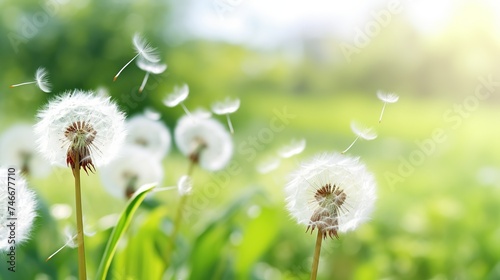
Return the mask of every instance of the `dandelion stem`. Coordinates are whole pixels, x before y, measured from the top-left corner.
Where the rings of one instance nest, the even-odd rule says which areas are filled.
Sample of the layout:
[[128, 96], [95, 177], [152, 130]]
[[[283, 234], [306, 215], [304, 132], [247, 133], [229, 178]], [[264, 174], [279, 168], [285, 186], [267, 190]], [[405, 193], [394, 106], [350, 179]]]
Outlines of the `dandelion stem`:
[[387, 103], [385, 102], [384, 102], [381, 113], [379, 119], [379, 123], [381, 123], [383, 114], [384, 114], [385, 108]]
[[359, 138], [359, 137], [360, 136], [356, 137], [354, 141], [341, 153], [344, 154], [356, 143], [356, 142]]
[[25, 85], [31, 84], [35, 84], [36, 82], [37, 81], [33, 81], [29, 82], [26, 82], [18, 84], [12, 85], [10, 85], [10, 88], [12, 88]]
[[78, 252], [78, 256], [79, 280], [86, 280], [86, 265], [85, 256], [84, 235], [81, 200], [81, 195], [80, 172], [80, 157], [79, 153], [76, 153], [75, 160], [75, 166], [73, 170], [73, 174], [75, 179], [75, 193], [76, 205], [77, 227], [77, 236]]
[[323, 237], [322, 231], [319, 228], [318, 231], [315, 248], [312, 266], [310, 280], [316, 280], [317, 276], [317, 272], [319, 264], [319, 260], [321, 248]]
[[141, 85], [139, 89], [139, 93], [143, 93], [142, 92], [146, 84], [150, 73], [148, 72], [146, 72], [146, 74]]
[[182, 101], [180, 104], [186, 114], [191, 117], [191, 114], [187, 108]]
[[130, 61], [125, 64], [114, 77], [113, 81], [117, 81], [116, 80], [121, 73], [132, 61], [138, 57], [140, 53], [137, 53]]
[[228, 125], [230, 129], [231, 134], [234, 134], [233, 126], [229, 116], [229, 114], [226, 114]]

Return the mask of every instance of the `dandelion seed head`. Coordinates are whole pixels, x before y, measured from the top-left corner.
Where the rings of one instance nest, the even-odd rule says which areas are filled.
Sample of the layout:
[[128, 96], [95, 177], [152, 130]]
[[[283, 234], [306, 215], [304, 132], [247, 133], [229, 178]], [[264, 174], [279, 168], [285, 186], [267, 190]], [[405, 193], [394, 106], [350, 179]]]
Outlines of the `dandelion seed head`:
[[0, 137], [0, 165], [14, 167], [25, 175], [29, 175], [35, 177], [44, 177], [50, 174], [51, 170], [51, 166], [46, 164], [45, 159], [37, 152], [36, 145], [36, 139], [34, 134], [32, 125], [23, 123], [14, 125], [7, 129]]
[[191, 177], [186, 175], [184, 175], [180, 177], [177, 184], [178, 191], [180, 196], [183, 196], [191, 194], [193, 186]]
[[[37, 216], [36, 211], [37, 205], [34, 192], [27, 187], [27, 184], [23, 177], [22, 178], [17, 171], [15, 175], [11, 175], [15, 180], [9, 180], [8, 172], [7, 168], [0, 167], [0, 210], [0, 224], [2, 225], [2, 229], [0, 232], [0, 251], [6, 251], [13, 245], [8, 243], [10, 231], [5, 228], [3, 228], [11, 222], [8, 218], [13, 217], [17, 218], [16, 222], [15, 235], [16, 246], [28, 240], [34, 219]], [[11, 216], [7, 210], [9, 201], [8, 197], [10, 196], [8, 187], [13, 185], [8, 182], [15, 182], [15, 207], [15, 216]]]
[[323, 236], [338, 237], [338, 232], [345, 232], [356, 229], [359, 225], [368, 219], [373, 208], [376, 197], [375, 191], [376, 187], [374, 177], [359, 160], [359, 158], [355, 158], [336, 153], [330, 154], [321, 154], [308, 161], [302, 163], [298, 170], [291, 174], [288, 182], [285, 187], [287, 207], [294, 219], [300, 224], [307, 226], [307, 230], [311, 229], [311, 233], [316, 228], [322, 232]]
[[176, 144], [180, 151], [194, 162], [199, 163], [201, 167], [211, 171], [216, 171], [225, 167], [229, 162], [233, 153], [233, 143], [230, 135], [221, 123], [211, 118], [200, 117], [197, 113], [192, 115], [180, 118], [174, 131], [174, 136]]
[[148, 72], [152, 74], [160, 74], [164, 72], [167, 68], [167, 64], [158, 63], [154, 63], [149, 61], [142, 57], [139, 57], [136, 62], [137, 66], [142, 70], [146, 72]]
[[46, 105], [37, 115], [38, 121], [34, 128], [35, 135], [40, 153], [52, 164], [63, 166], [67, 164], [74, 168], [77, 153], [79, 155], [81, 167], [87, 171], [95, 166], [102, 166], [106, 164], [116, 155], [124, 140], [125, 136], [124, 115], [112, 101], [108, 98], [96, 96], [92, 93], [79, 90], [73, 90], [60, 95]]
[[354, 134], [359, 137], [365, 140], [373, 140], [377, 138], [377, 135], [373, 128], [368, 128], [364, 127], [353, 121], [352, 123], [351, 121], [351, 129]]
[[284, 146], [278, 150], [278, 154], [283, 158], [289, 158], [295, 155], [299, 154], [303, 152], [306, 146], [306, 140], [304, 139], [292, 139], [292, 140], [288, 145]]
[[174, 107], [176, 106], [185, 100], [188, 96], [189, 92], [189, 88], [187, 84], [184, 84], [180, 86], [174, 86], [174, 89], [172, 93], [168, 95], [167, 96], [163, 101], [164, 104], [168, 107]]
[[239, 109], [240, 105], [240, 101], [238, 98], [234, 99], [232, 99], [228, 97], [224, 101], [216, 102], [212, 105], [212, 110], [215, 114], [220, 115], [230, 114], [235, 112]]
[[139, 33], [136, 33], [133, 37], [133, 43], [135, 51], [142, 57], [148, 61], [155, 63], [159, 62], [160, 60], [159, 56], [157, 52], [156, 48], [152, 47]]
[[51, 90], [52, 88], [48, 78], [48, 73], [46, 69], [42, 67], [40, 67], [36, 70], [35, 79], [36, 83], [39, 88], [43, 91], [47, 93], [51, 92]]
[[171, 144], [171, 136], [169, 131], [165, 124], [159, 121], [152, 120], [142, 115], [137, 115], [127, 120], [126, 125], [127, 134], [126, 141], [129, 145], [134, 145], [144, 149], [150, 154], [150, 156], [160, 161], [168, 154]]
[[135, 191], [145, 184], [156, 183], [160, 184], [163, 179], [163, 169], [160, 162], [143, 149], [129, 145], [124, 145], [119, 154], [114, 160], [104, 167], [100, 169], [100, 174], [101, 180], [106, 191], [114, 197], [122, 199], [127, 199], [131, 197]]
[[394, 93], [386, 93], [382, 91], [378, 90], [376, 94], [377, 94], [378, 99], [386, 103], [395, 103], [399, 100], [399, 96]]

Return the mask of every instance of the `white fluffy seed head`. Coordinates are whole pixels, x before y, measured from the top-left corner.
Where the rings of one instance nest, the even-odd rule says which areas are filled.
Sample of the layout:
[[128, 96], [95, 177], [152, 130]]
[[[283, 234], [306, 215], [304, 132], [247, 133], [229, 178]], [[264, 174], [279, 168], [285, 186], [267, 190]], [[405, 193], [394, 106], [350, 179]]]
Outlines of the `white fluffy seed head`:
[[33, 126], [28, 124], [17, 124], [12, 126], [1, 135], [0, 140], [0, 165], [5, 166], [10, 166], [14, 167], [27, 175], [35, 177], [46, 177], [51, 171], [51, 166], [46, 164], [45, 159], [37, 152], [36, 145], [36, 139], [33, 130]]
[[386, 103], [395, 103], [399, 100], [399, 96], [394, 93], [386, 93], [380, 90], [376, 92], [377, 98]]
[[163, 101], [164, 104], [168, 107], [174, 107], [181, 103], [182, 102], [188, 97], [189, 93], [189, 88], [187, 84], [184, 84], [180, 86], [174, 86], [174, 89], [172, 93], [166, 96], [166, 97]]
[[212, 105], [212, 112], [213, 112], [218, 115], [222, 115], [231, 114], [237, 111], [240, 107], [240, 101], [238, 98], [232, 99], [228, 97], [226, 99], [222, 101], [216, 102]]
[[303, 152], [306, 146], [306, 140], [304, 139], [292, 139], [290, 143], [288, 145], [284, 146], [278, 150], [278, 154], [283, 158], [289, 158], [295, 155], [299, 154]]
[[163, 169], [161, 163], [147, 152], [145, 150], [135, 146], [125, 145], [116, 158], [106, 166], [100, 169], [100, 176], [106, 191], [115, 197], [122, 199], [130, 198], [133, 193], [142, 186], [146, 184], [155, 183], [160, 184], [163, 179]]
[[354, 134], [359, 137], [365, 140], [369, 140], [367, 141], [373, 140], [377, 138], [377, 135], [375, 131], [371, 128], [364, 127], [357, 123], [353, 121], [351, 123], [351, 129]]
[[52, 88], [48, 78], [48, 73], [46, 69], [42, 67], [40, 67], [36, 70], [35, 79], [36, 83], [39, 88], [43, 91], [47, 93], [51, 92], [51, 90]]
[[136, 62], [137, 66], [142, 70], [146, 72], [148, 72], [152, 74], [160, 74], [164, 72], [167, 68], [167, 64], [157, 63], [151, 62], [142, 57], [139, 57]]
[[[0, 247], [0, 251], [6, 251], [13, 245], [8, 243], [10, 234], [10, 230], [7, 226], [10, 222], [15, 222], [15, 238], [16, 246], [29, 239], [29, 235], [32, 227], [33, 222], [36, 216], [36, 204], [35, 193], [27, 187], [26, 181], [20, 176], [18, 170], [16, 170], [15, 175], [8, 175], [9, 173], [7, 168], [0, 167]], [[12, 190], [7, 187], [14, 187], [13, 182], [15, 185], [15, 200], [9, 200], [11, 194], [7, 193]], [[15, 209], [15, 215], [11, 217], [8, 207], [11, 207]], [[7, 219], [11, 218], [16, 217], [16, 221]], [[13, 205], [9, 204], [10, 201], [14, 201]], [[14, 180], [7, 178], [10, 176], [16, 180]]]
[[180, 196], [183, 196], [191, 194], [193, 186], [192, 182], [191, 177], [187, 175], [184, 175], [180, 177], [177, 184], [178, 191]]
[[126, 139], [126, 143], [130, 145], [134, 145], [144, 149], [150, 154], [150, 156], [160, 161], [168, 154], [171, 144], [171, 136], [169, 131], [165, 124], [159, 121], [152, 120], [146, 116], [138, 115], [127, 120], [126, 125], [127, 134]]
[[140, 34], [136, 33], [133, 37], [133, 43], [135, 51], [139, 54], [139, 56], [151, 62], [156, 63], [160, 61], [159, 55], [158, 54], [156, 48], [152, 47]]
[[174, 136], [177, 146], [182, 153], [191, 159], [196, 158], [202, 168], [212, 171], [216, 171], [225, 167], [229, 162], [233, 153], [233, 143], [230, 135], [221, 123], [211, 118], [200, 117], [197, 113], [190, 116], [183, 116], [178, 122], [174, 132]]
[[[359, 160], [359, 158], [355, 158], [336, 153], [321, 154], [308, 161], [302, 163], [298, 170], [291, 174], [288, 182], [285, 187], [287, 207], [294, 219], [299, 223], [308, 227], [317, 228], [332, 236], [339, 232], [345, 232], [356, 229], [362, 222], [366, 221], [373, 210], [374, 203], [376, 199], [376, 184], [373, 176]], [[334, 186], [340, 195], [332, 195], [322, 198], [324, 187], [329, 185], [332, 190]]]
[[124, 114], [120, 112], [116, 104], [108, 98], [97, 96], [90, 92], [78, 90], [74, 90], [65, 93], [57, 97], [51, 101], [41, 110], [37, 114], [38, 121], [34, 128], [40, 153], [52, 164], [63, 166], [67, 165], [68, 148], [72, 145], [65, 133], [69, 127], [84, 123], [96, 133], [92, 135], [92, 142], [86, 144], [90, 152], [89, 157], [94, 166], [102, 166], [108, 163], [116, 154], [120, 148], [125, 138]]

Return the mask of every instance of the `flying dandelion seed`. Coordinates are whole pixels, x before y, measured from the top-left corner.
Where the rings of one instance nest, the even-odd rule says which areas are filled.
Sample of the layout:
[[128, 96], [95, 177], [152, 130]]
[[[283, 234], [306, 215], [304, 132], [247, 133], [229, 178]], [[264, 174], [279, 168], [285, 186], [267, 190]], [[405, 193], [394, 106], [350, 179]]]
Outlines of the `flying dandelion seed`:
[[288, 145], [284, 146], [278, 150], [278, 154], [283, 158], [289, 158], [293, 156], [297, 155], [303, 152], [306, 146], [306, 141], [305, 139], [301, 139], [297, 140], [298, 139], [292, 139], [290, 143]]
[[191, 194], [193, 187], [193, 185], [191, 177], [187, 175], [184, 175], [179, 178], [177, 185], [178, 192], [180, 196], [183, 196]]
[[42, 67], [39, 67], [36, 71], [35, 76], [35, 80], [33, 81], [21, 83], [19, 84], [11, 85], [10, 88], [31, 84], [36, 84], [38, 88], [47, 93], [51, 93], [51, 85], [48, 78], [48, 73], [46, 69]]
[[366, 128], [361, 126], [355, 122], [351, 122], [351, 129], [352, 131], [356, 136], [355, 140], [342, 152], [342, 154], [346, 153], [356, 142], [359, 138], [369, 141], [377, 138], [377, 135], [372, 128]]
[[399, 100], [399, 96], [394, 93], [384, 93], [384, 92], [379, 90], [378, 92], [377, 90], [377, 96], [383, 103], [383, 105], [381, 113], [379, 119], [379, 124], [382, 120], [383, 114], [384, 114], [385, 108], [388, 103], [395, 103]]
[[275, 170], [280, 166], [281, 160], [277, 157], [272, 157], [270, 158], [264, 159], [263, 161], [259, 162], [256, 168], [259, 173], [264, 174], [270, 173], [270, 172]]
[[[12, 218], [15, 218], [15, 243], [16, 247], [20, 244], [28, 240], [32, 225], [36, 216], [36, 206], [35, 193], [27, 187], [27, 184], [23, 177], [18, 174], [8, 174], [16, 172], [10, 172], [11, 169], [0, 167], [0, 210], [0, 229], [0, 251], [6, 251], [10, 249], [13, 244], [8, 240], [12, 240], [11, 231], [6, 227], [13, 222]], [[13, 186], [14, 181], [15, 183], [15, 200], [8, 198], [13, 195], [9, 193]], [[14, 212], [8, 212], [8, 206], [13, 206], [8, 202], [15, 201]]]
[[240, 105], [240, 100], [236, 98], [237, 99], [233, 99], [227, 98], [223, 101], [219, 102], [215, 102], [212, 106], [212, 110], [215, 114], [220, 115], [226, 115], [227, 121], [231, 134], [235, 133], [234, 132], [233, 126], [231, 121], [229, 115], [235, 112], [239, 109]]
[[139, 57], [137, 61], [136, 62], [137, 66], [142, 70], [146, 72], [145, 76], [141, 85], [139, 89], [140, 94], [143, 90], [148, 80], [150, 74], [160, 74], [164, 72], [167, 68], [167, 65], [165, 64], [151, 62], [145, 59], [146, 58]]
[[113, 81], [117, 81], [116, 80], [123, 70], [134, 60], [138, 57], [141, 57], [146, 60], [153, 63], [158, 63], [160, 60], [159, 56], [157, 52], [156, 48], [152, 47], [140, 34], [136, 33], [133, 37], [133, 41], [132, 39], [133, 44], [136, 54], [131, 60], [124, 65], [114, 77]]
[[147, 151], [138, 147], [129, 145], [125, 145], [121, 151], [118, 157], [114, 159], [111, 163], [100, 169], [101, 180], [107, 192], [117, 198], [124, 199], [130, 199], [137, 189], [146, 184], [154, 183], [159, 184], [163, 179], [163, 169], [160, 162]]
[[159, 121], [155, 121], [141, 115], [137, 115], [127, 120], [126, 125], [127, 132], [126, 141], [128, 144], [137, 146], [144, 149], [149, 153], [151, 157], [160, 161], [168, 154], [171, 144], [171, 136], [169, 131], [165, 124]]
[[197, 114], [193, 114], [191, 117], [187, 116], [180, 118], [174, 131], [174, 136], [177, 146], [182, 153], [189, 158], [191, 162], [195, 164], [199, 163], [202, 168], [211, 171], [216, 171], [225, 167], [229, 162], [233, 153], [233, 143], [230, 135], [221, 123], [211, 118], [207, 118], [201, 117]]
[[161, 114], [155, 110], [151, 108], [147, 107], [144, 110], [144, 116], [151, 120], [155, 121], [159, 121], [161, 118]]
[[183, 84], [182, 86], [174, 86], [173, 92], [166, 97], [163, 101], [164, 104], [168, 107], [174, 107], [180, 104], [184, 111], [188, 116], [191, 115], [191, 114], [187, 108], [183, 103], [188, 96], [189, 94], [189, 88], [187, 84]]

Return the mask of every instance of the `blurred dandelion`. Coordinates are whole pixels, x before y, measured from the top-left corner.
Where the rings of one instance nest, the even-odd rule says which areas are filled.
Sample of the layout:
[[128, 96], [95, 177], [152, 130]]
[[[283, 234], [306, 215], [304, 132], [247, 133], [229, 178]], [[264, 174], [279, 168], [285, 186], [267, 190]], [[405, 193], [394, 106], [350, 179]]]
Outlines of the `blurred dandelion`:
[[[15, 223], [15, 244], [16, 246], [24, 242], [29, 239], [29, 235], [32, 228], [33, 222], [36, 216], [36, 204], [35, 193], [29, 189], [26, 182], [22, 176], [14, 171], [15, 174], [11, 175], [8, 169], [0, 166], [0, 209], [3, 209], [0, 212], [0, 251], [7, 251], [12, 245], [9, 239], [11, 239], [10, 231], [7, 226], [12, 222], [11, 218], [16, 218]], [[13, 183], [15, 183], [15, 193], [12, 194]], [[14, 210], [8, 212], [8, 206], [12, 207]], [[14, 206], [8, 203], [12, 201], [16, 202]], [[11, 199], [12, 195], [16, 198]]]
[[156, 121], [160, 120], [161, 118], [161, 114], [152, 108], [148, 107], [147, 106], [144, 110], [144, 116], [151, 120]]
[[132, 40], [135, 51], [137, 54], [128, 62], [124, 65], [114, 77], [113, 81], [117, 81], [116, 80], [123, 70], [134, 60], [138, 57], [140, 57], [150, 62], [155, 63], [159, 63], [160, 59], [157, 53], [156, 48], [152, 47], [140, 34], [136, 33], [133, 37], [133, 40]]
[[174, 86], [173, 92], [166, 97], [163, 101], [164, 104], [168, 107], [174, 107], [180, 104], [184, 111], [189, 117], [191, 114], [183, 102], [188, 97], [189, 93], [189, 88], [187, 84], [183, 84], [182, 86]]
[[289, 144], [284, 146], [278, 150], [278, 154], [283, 158], [289, 158], [295, 155], [297, 155], [303, 152], [306, 146], [306, 140], [302, 138], [298, 140], [293, 138]]
[[44, 177], [51, 173], [51, 166], [46, 164], [45, 159], [37, 152], [36, 145], [36, 139], [33, 130], [33, 126], [28, 124], [16, 124], [7, 129], [0, 137], [0, 165], [7, 166], [7, 165], [15, 167], [21, 171], [25, 176]]
[[231, 134], [235, 133], [234, 132], [233, 126], [230, 119], [229, 115], [235, 112], [239, 109], [240, 105], [240, 100], [236, 98], [237, 99], [233, 99], [227, 98], [224, 101], [216, 102], [212, 105], [212, 110], [215, 114], [220, 115], [226, 115], [227, 121]]
[[167, 66], [168, 65], [159, 63], [151, 62], [145, 59], [146, 58], [139, 57], [139, 58], [136, 62], [137, 66], [142, 70], [146, 72], [145, 76], [141, 85], [139, 89], [140, 94], [143, 90], [148, 80], [150, 74], [160, 74], [164, 72], [167, 68]]
[[376, 187], [374, 177], [359, 160], [359, 158], [355, 158], [336, 153], [328, 154], [324, 153], [316, 156], [311, 160], [302, 163], [299, 169], [292, 173], [288, 182], [285, 187], [287, 207], [293, 218], [300, 224], [307, 226], [306, 233], [311, 228], [311, 233], [316, 229], [318, 230], [316, 246], [311, 279], [316, 279], [317, 269], [322, 240], [328, 236], [338, 238], [338, 233], [353, 230], [366, 220], [372, 211], [376, 197]]
[[351, 121], [351, 129], [352, 131], [356, 136], [355, 140], [342, 152], [342, 154], [346, 153], [356, 142], [359, 138], [369, 141], [377, 138], [377, 135], [372, 128], [368, 128], [360, 126], [360, 125], [353, 121], [352, 123]]
[[259, 162], [256, 167], [257, 171], [262, 174], [266, 174], [272, 171], [277, 169], [280, 165], [281, 161], [280, 158], [276, 157], [269, 157], [271, 158], [267, 158]]
[[[199, 163], [201, 167], [211, 171], [216, 171], [225, 167], [229, 162], [233, 153], [233, 143], [230, 135], [221, 123], [211, 118], [206, 118], [193, 113], [192, 117], [186, 116], [182, 117], [178, 122], [174, 132], [174, 136], [177, 146], [182, 153], [190, 159], [191, 167]], [[189, 171], [187, 175], [191, 175]]]
[[130, 145], [125, 145], [120, 152], [119, 156], [114, 159], [110, 164], [101, 168], [100, 173], [101, 180], [106, 191], [117, 198], [124, 199], [129, 199], [135, 192], [138, 188], [146, 184], [153, 183], [161, 183], [163, 176], [163, 169], [160, 162], [147, 151], [139, 147]]
[[386, 93], [380, 90], [376, 92], [378, 99], [380, 99], [383, 103], [383, 105], [381, 113], [379, 119], [379, 124], [382, 120], [382, 119], [387, 103], [395, 103], [399, 100], [399, 96], [394, 93]]
[[71, 169], [73, 173], [75, 184], [76, 212], [77, 219], [79, 275], [79, 279], [86, 279], [86, 269], [83, 218], [81, 200], [80, 168], [83, 168], [87, 173], [94, 170], [96, 166], [101, 166], [111, 161], [118, 151], [125, 138], [124, 127], [124, 114], [119, 111], [116, 105], [107, 98], [96, 96], [91, 92], [86, 92], [78, 90], [63, 93], [52, 101], [37, 113], [38, 122], [34, 129], [40, 152], [50, 163], [61, 165], [67, 164]]
[[167, 127], [161, 122], [152, 120], [142, 115], [137, 115], [127, 120], [126, 125], [127, 132], [126, 141], [128, 144], [137, 146], [144, 149], [149, 153], [151, 157], [160, 161], [168, 154], [171, 144], [171, 136]]
[[19, 84], [11, 85], [10, 88], [31, 84], [36, 84], [38, 88], [47, 93], [51, 92], [51, 85], [48, 79], [48, 73], [46, 69], [42, 67], [39, 67], [36, 71], [35, 76], [35, 80], [33, 81], [21, 83]]
[[177, 184], [177, 188], [180, 196], [185, 196], [191, 194], [193, 186], [192, 182], [191, 177], [187, 175], [184, 175], [180, 177]]

